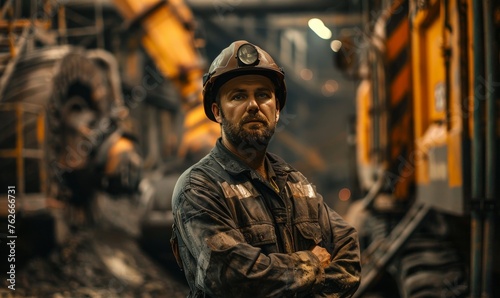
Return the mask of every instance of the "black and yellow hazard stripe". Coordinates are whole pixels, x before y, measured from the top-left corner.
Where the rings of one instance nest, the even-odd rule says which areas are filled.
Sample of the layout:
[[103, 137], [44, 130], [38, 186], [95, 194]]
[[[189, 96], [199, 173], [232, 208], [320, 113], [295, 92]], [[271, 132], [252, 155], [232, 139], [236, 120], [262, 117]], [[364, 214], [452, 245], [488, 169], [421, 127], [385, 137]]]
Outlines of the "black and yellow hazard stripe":
[[412, 108], [411, 97], [410, 45], [409, 10], [409, 1], [395, 1], [391, 7], [391, 13], [385, 25], [385, 30], [386, 38], [385, 43], [386, 49], [385, 53], [386, 65], [386, 80], [388, 119], [388, 153], [387, 151], [389, 172], [396, 175], [397, 179], [392, 184], [394, 195], [398, 200], [403, 200], [409, 197], [409, 189], [413, 179], [413, 167], [409, 157], [412, 151], [413, 137], [413, 131], [411, 117]]

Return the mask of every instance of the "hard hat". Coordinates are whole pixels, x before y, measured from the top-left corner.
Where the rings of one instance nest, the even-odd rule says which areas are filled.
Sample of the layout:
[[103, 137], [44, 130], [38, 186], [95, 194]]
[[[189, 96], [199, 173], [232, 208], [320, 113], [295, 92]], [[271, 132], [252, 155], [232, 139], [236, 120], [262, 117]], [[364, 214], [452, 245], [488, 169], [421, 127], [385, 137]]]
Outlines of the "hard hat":
[[210, 67], [208, 72], [203, 77], [203, 100], [205, 113], [210, 120], [216, 121], [211, 107], [221, 86], [232, 78], [243, 75], [253, 74], [262, 75], [269, 78], [275, 86], [275, 95], [279, 102], [279, 107], [280, 111], [284, 107], [286, 100], [286, 88], [283, 69], [278, 66], [270, 55], [259, 47], [244, 40], [240, 40], [234, 42], [226, 48], [215, 58]]

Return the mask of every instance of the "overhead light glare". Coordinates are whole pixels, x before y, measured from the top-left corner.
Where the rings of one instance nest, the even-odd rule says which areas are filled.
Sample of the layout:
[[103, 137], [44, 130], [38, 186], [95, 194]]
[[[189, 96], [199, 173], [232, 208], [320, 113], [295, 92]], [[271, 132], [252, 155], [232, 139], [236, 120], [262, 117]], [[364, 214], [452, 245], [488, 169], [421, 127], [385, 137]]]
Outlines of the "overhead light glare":
[[332, 33], [331, 30], [324, 25], [323, 21], [317, 18], [313, 18], [308, 21], [308, 25], [312, 31], [316, 33], [320, 38], [328, 40], [332, 37]]
[[348, 201], [351, 197], [351, 192], [349, 188], [342, 188], [339, 192], [339, 199], [342, 201]]
[[321, 89], [322, 92], [325, 97], [330, 97], [335, 94], [338, 90], [339, 89], [339, 85], [337, 81], [335, 80], [327, 80], [323, 85]]
[[312, 79], [313, 77], [313, 72], [309, 69], [305, 68], [300, 71], [300, 75], [302, 79], [308, 81]]
[[333, 40], [330, 45], [330, 46], [332, 50], [332, 51], [337, 52], [341, 49], [342, 45], [342, 42], [339, 40]]

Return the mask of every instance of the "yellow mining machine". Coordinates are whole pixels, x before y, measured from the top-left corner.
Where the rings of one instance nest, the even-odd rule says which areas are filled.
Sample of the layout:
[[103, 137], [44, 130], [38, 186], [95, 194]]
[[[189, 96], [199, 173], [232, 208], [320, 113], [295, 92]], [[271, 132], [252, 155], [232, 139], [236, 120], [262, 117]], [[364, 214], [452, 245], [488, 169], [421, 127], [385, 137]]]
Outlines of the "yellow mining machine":
[[[175, 159], [194, 158], [202, 156], [213, 146], [219, 134], [219, 127], [204, 117], [201, 94], [202, 76], [205, 70], [205, 64], [198, 50], [204, 41], [195, 37], [195, 25], [192, 13], [182, 1], [139, 1], [117, 0], [113, 2], [87, 1], [64, 2], [53, 0], [24, 2], [11, 0], [3, 2], [1, 20], [1, 48], [2, 75], [0, 83], [2, 120], [0, 159], [3, 168], [12, 169], [2, 173], [2, 185], [16, 185], [21, 204], [19, 209], [43, 209], [51, 204], [58, 205], [52, 199], [70, 198], [75, 202], [85, 202], [97, 186], [112, 191], [137, 189], [141, 170], [154, 171], [166, 158]], [[157, 98], [162, 96], [160, 85], [168, 80], [177, 92], [184, 118], [180, 136], [172, 129], [165, 131], [164, 125], [174, 126], [174, 120], [159, 109], [145, 113], [138, 112], [137, 105], [147, 101], [150, 91], [158, 91]], [[160, 72], [145, 64], [138, 45], [133, 43], [138, 40]], [[137, 151], [137, 146], [133, 144], [134, 133], [147, 157], [142, 165], [139, 157], [131, 153]], [[115, 15], [106, 23], [103, 16], [103, 5], [108, 5], [107, 10], [118, 11], [122, 17]], [[122, 94], [122, 81], [133, 78], [128, 94]], [[129, 151], [129, 164], [118, 157]], [[156, 131], [158, 136], [152, 136], [150, 131]], [[2, 204], [3, 216], [7, 204]], [[93, 14], [84, 15], [89, 9]], [[161, 146], [170, 148], [151, 149]], [[100, 164], [97, 169], [92, 163]], [[115, 51], [110, 53], [102, 48]]]
[[203, 45], [204, 41], [195, 37], [195, 27], [194, 18], [190, 10], [182, 0], [165, 1], [161, 0], [146, 0], [142, 1], [124, 0], [114, 0], [115, 5], [126, 21], [125, 30], [133, 30], [141, 27], [141, 43], [161, 71], [162, 75], [172, 81], [179, 92], [185, 114], [184, 127], [181, 144], [179, 144], [179, 159], [191, 154], [200, 155], [199, 151], [206, 154], [208, 148], [213, 146], [220, 133], [218, 126], [207, 119], [204, 113], [201, 95], [202, 78], [206, 67], [204, 62], [197, 49]]
[[[210, 151], [220, 134], [219, 125], [206, 118], [202, 102], [202, 81], [203, 75], [206, 71], [206, 64], [200, 50], [206, 42], [195, 34], [196, 25], [191, 11], [182, 0], [165, 1], [161, 0], [147, 0], [143, 1], [125, 0], [114, 0], [113, 3], [125, 21], [121, 28], [122, 32], [128, 32], [130, 40], [139, 39], [142, 46], [160, 72], [161, 76], [167, 79], [177, 91], [183, 117], [181, 132], [177, 135], [180, 140], [176, 142], [175, 148], [176, 154], [170, 154], [170, 161], [160, 166], [161, 162], [152, 162], [149, 173], [143, 180], [141, 184], [141, 190], [143, 194], [143, 205], [149, 206], [147, 212], [141, 225], [142, 233], [141, 241], [147, 249], [164, 256], [170, 251], [169, 241], [173, 219], [171, 212], [171, 197], [174, 185], [182, 171], [192, 163], [200, 159]], [[154, 123], [149, 126], [149, 133], [157, 129]]]
[[353, 218], [365, 214], [366, 220], [358, 225], [364, 243], [362, 284], [355, 297], [361, 297], [368, 292], [376, 290], [376, 284], [389, 275], [398, 289], [391, 294], [404, 297], [497, 297], [500, 293], [498, 283], [500, 258], [493, 253], [498, 250], [498, 234], [499, 210], [498, 205], [500, 124], [499, 62], [500, 4], [496, 1], [448, 0], [398, 1], [381, 1], [387, 4], [372, 8], [364, 35], [367, 39], [354, 41], [348, 51], [340, 52], [337, 58], [344, 66], [357, 59], [359, 63], [347, 72], [361, 78], [356, 99], [356, 124], [357, 168], [360, 184], [366, 195], [353, 209]]
[[[119, 72], [115, 58], [107, 52], [100, 49], [87, 50], [83, 48], [69, 45], [58, 45], [51, 30], [57, 10], [48, 0], [38, 14], [27, 14], [22, 1], [5, 1], [2, 7], [0, 29], [3, 33], [0, 37], [2, 67], [0, 87], [1, 136], [0, 162], [2, 170], [1, 179], [3, 188], [12, 187], [16, 189], [16, 214], [28, 215], [46, 211], [51, 207], [58, 209], [68, 204], [77, 207], [76, 221], [90, 221], [91, 198], [98, 188], [112, 192], [134, 192], [140, 179], [141, 160], [134, 144], [124, 130], [122, 123], [127, 114], [121, 91]], [[2, 193], [1, 216], [7, 216], [7, 196]]]
[[[112, 242], [102, 238], [106, 234], [99, 228], [88, 234], [73, 235], [71, 231], [80, 225], [101, 224], [103, 215], [134, 236], [138, 236], [137, 227], [130, 227], [138, 222], [158, 231], [161, 237], [152, 236], [152, 244], [156, 249], [167, 250], [171, 223], [169, 213], [171, 188], [176, 179], [176, 175], [165, 175], [165, 161], [200, 157], [211, 149], [220, 133], [218, 125], [205, 118], [201, 96], [202, 77], [206, 66], [199, 52], [204, 40], [195, 38], [193, 17], [188, 7], [180, 0], [166, 1], [161, 0], [70, 1], [49, 0], [37, 1], [8, 1], [2, 1], [0, 20], [0, 169], [0, 185], [5, 191], [0, 194], [0, 218], [9, 217], [7, 190], [10, 186], [15, 188], [16, 207], [13, 215], [24, 236], [24, 242], [18, 248], [20, 255], [28, 257], [39, 254], [42, 246], [25, 243], [28, 239], [45, 242], [44, 253], [55, 243], [73, 243], [72, 248], [51, 260], [75, 256], [73, 266], [63, 260], [62, 266], [70, 271], [79, 264], [75, 247], [87, 246], [103, 263], [89, 262], [89, 266], [107, 268], [116, 281], [117, 295], [153, 285], [150, 293], [183, 295], [181, 285], [165, 285], [159, 290], [154, 284], [169, 282], [138, 251], [127, 237], [116, 236]], [[113, 274], [118, 255], [119, 261], [136, 263], [134, 278]], [[165, 103], [165, 89], [176, 90], [180, 112]], [[181, 133], [176, 132], [175, 113], [183, 115]], [[129, 204], [114, 203], [109, 197], [128, 198]], [[40, 282], [34, 274], [25, 274], [26, 280], [32, 283]], [[54, 283], [52, 291], [68, 288]], [[49, 226], [40, 233], [41, 222]], [[2, 243], [8, 233], [2, 228]], [[45, 295], [25, 289], [28, 294]], [[55, 230], [54, 236], [46, 230]], [[69, 280], [77, 275], [68, 274]], [[34, 270], [31, 263], [27, 270]]]

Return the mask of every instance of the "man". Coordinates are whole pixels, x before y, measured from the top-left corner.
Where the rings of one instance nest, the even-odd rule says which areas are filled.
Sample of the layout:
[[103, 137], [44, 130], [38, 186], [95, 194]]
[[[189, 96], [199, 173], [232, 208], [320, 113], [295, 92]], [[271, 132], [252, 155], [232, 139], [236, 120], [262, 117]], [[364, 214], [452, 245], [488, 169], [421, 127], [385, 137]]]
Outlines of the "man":
[[208, 118], [221, 124], [221, 137], [211, 152], [182, 175], [177, 182], [173, 196], [174, 232], [172, 247], [179, 263], [183, 269], [191, 290], [189, 297], [350, 297], [358, 287], [360, 278], [359, 247], [356, 231], [324, 203], [321, 196], [302, 174], [294, 169], [277, 156], [265, 151], [276, 127], [280, 113], [286, 102], [286, 89], [283, 72], [276, 64], [269, 54], [258, 47], [245, 41], [236, 41], [222, 51], [212, 64], [204, 79], [203, 97], [205, 112]]

